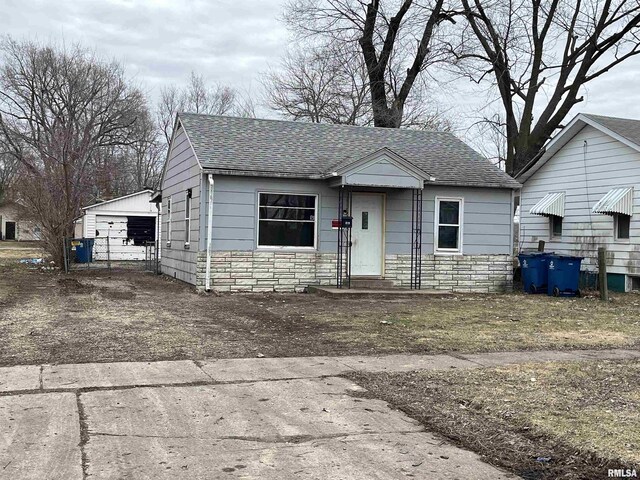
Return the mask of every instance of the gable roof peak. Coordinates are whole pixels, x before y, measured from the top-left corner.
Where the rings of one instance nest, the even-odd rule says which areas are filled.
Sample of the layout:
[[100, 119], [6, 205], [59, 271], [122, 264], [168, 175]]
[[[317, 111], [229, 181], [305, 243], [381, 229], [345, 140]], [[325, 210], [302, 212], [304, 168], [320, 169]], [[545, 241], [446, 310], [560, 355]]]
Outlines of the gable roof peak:
[[578, 113], [563, 129], [550, 139], [536, 157], [514, 176], [519, 181], [524, 182], [528, 179], [586, 126], [590, 126], [635, 150], [640, 151], [640, 120], [626, 118], [606, 116], [588, 113]]

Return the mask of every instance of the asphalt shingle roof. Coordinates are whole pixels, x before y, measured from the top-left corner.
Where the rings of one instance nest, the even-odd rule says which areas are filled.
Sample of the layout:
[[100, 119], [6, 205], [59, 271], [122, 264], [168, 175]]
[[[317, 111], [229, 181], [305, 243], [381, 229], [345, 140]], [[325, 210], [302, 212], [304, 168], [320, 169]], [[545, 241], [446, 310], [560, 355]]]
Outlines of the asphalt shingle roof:
[[582, 114], [587, 118], [591, 119], [604, 127], [625, 138], [631, 142], [640, 145], [640, 120], [628, 119], [615, 117], [611, 117], [591, 114]]
[[241, 175], [278, 176], [302, 178], [319, 178], [329, 173], [335, 165], [357, 160], [386, 147], [392, 150], [420, 169], [436, 178], [435, 184], [509, 188], [519, 188], [520, 184], [492, 164], [452, 134], [443, 132], [317, 124], [298, 122], [180, 113], [179, 118], [204, 169], [220, 170]]

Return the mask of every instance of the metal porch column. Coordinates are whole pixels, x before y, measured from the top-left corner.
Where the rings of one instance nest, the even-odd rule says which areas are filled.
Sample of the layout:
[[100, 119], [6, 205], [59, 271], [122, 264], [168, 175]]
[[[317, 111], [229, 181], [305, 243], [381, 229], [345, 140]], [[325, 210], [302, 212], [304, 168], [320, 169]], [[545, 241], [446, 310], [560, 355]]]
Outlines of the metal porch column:
[[338, 200], [338, 219], [340, 223], [338, 230], [336, 278], [336, 288], [350, 288], [351, 266], [351, 249], [352, 241], [350, 228], [343, 228], [342, 223], [342, 217], [348, 215], [351, 202], [351, 191], [342, 186], [339, 191]]
[[411, 249], [411, 268], [410, 289], [421, 289], [422, 257], [422, 234], [423, 212], [423, 189], [414, 189], [412, 192], [412, 226]]

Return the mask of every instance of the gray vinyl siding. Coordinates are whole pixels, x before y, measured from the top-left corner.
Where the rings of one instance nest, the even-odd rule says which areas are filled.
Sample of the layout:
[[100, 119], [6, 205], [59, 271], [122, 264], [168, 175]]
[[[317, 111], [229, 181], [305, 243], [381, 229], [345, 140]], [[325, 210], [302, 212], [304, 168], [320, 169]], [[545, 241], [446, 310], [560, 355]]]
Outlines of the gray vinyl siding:
[[365, 185], [380, 186], [390, 186], [410, 188], [417, 188], [419, 185], [419, 180], [414, 176], [406, 172], [397, 166], [388, 161], [379, 161], [353, 173], [346, 174], [345, 183], [348, 184]]
[[[258, 192], [269, 192], [318, 195], [319, 222], [317, 226], [317, 249], [321, 252], [334, 252], [337, 248], [336, 232], [331, 227], [331, 220], [335, 218], [337, 213], [338, 191], [327, 186], [325, 182], [321, 181], [245, 177], [215, 176], [212, 234], [212, 249], [216, 251], [225, 251], [234, 250], [249, 251], [257, 249], [257, 236], [256, 227], [258, 212]], [[208, 195], [203, 204], [208, 210]]]
[[[172, 222], [171, 245], [167, 241], [169, 214], [163, 215], [162, 236], [162, 271], [166, 274], [192, 284], [196, 284], [196, 267], [200, 236], [200, 195], [202, 179], [201, 169], [183, 129], [180, 126], [173, 139], [162, 183], [162, 204], [163, 212], [167, 212], [167, 203], [170, 196], [172, 200]], [[191, 235], [189, 248], [185, 248], [185, 215], [186, 193], [188, 189], [192, 189], [191, 212], [191, 223], [190, 227]]]
[[[435, 204], [436, 197], [462, 197], [464, 202], [463, 233], [463, 255], [504, 254], [511, 254], [512, 237], [511, 190], [505, 189], [491, 189], [460, 187], [432, 187], [427, 184], [423, 192], [423, 209], [422, 254], [434, 254]], [[387, 254], [410, 254], [410, 249], [412, 208], [411, 207], [411, 190], [392, 190], [387, 193], [386, 210], [386, 230], [385, 234]]]
[[[608, 271], [612, 273], [640, 275], [640, 219], [638, 207], [640, 203], [640, 153], [593, 127], [587, 125], [565, 145], [523, 185], [521, 200], [521, 245], [525, 250], [536, 249], [539, 240], [544, 240], [549, 251], [586, 257], [585, 264], [586, 269], [595, 270], [598, 246], [606, 246], [610, 254]], [[634, 214], [631, 219], [630, 240], [617, 242], [614, 238], [614, 221], [612, 216], [591, 213], [592, 207], [612, 188], [634, 186]], [[550, 239], [549, 219], [529, 214], [530, 208], [549, 192], [565, 192], [565, 216], [563, 220], [563, 236], [559, 239]]]
[[[215, 176], [212, 247], [214, 251], [242, 250], [249, 251], [257, 249], [256, 231], [258, 191], [285, 193], [318, 194], [319, 221], [318, 226], [318, 252], [333, 253], [337, 248], [337, 232], [331, 228], [331, 221], [337, 217], [338, 189], [329, 187], [324, 181], [222, 176]], [[511, 190], [458, 187], [435, 187], [425, 186], [423, 200], [423, 254], [433, 254], [435, 196], [464, 197], [463, 242], [463, 254], [468, 255], [497, 254], [512, 254], [512, 217]], [[400, 190], [387, 189], [386, 194], [385, 249], [387, 254], [409, 254], [411, 238], [411, 190]], [[202, 204], [206, 208], [208, 197]]]

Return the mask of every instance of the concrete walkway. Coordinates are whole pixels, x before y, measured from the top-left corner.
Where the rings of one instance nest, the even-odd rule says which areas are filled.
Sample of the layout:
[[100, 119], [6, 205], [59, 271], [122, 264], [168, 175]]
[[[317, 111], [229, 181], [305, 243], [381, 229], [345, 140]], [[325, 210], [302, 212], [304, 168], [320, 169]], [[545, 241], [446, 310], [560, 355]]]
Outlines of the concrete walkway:
[[377, 357], [329, 357], [222, 359], [200, 362], [182, 361], [26, 366], [0, 368], [0, 478], [25, 479], [151, 478], [158, 479], [251, 478], [383, 479], [408, 477], [438, 479], [500, 479], [513, 477], [481, 461], [475, 454], [453, 446], [425, 431], [421, 425], [381, 401], [354, 397], [360, 387], [336, 375], [354, 370], [399, 372], [420, 369], [476, 368], [527, 362], [640, 358], [640, 350], [610, 350], [606, 351], [532, 352], [500, 353], [451, 356], [394, 355]]

